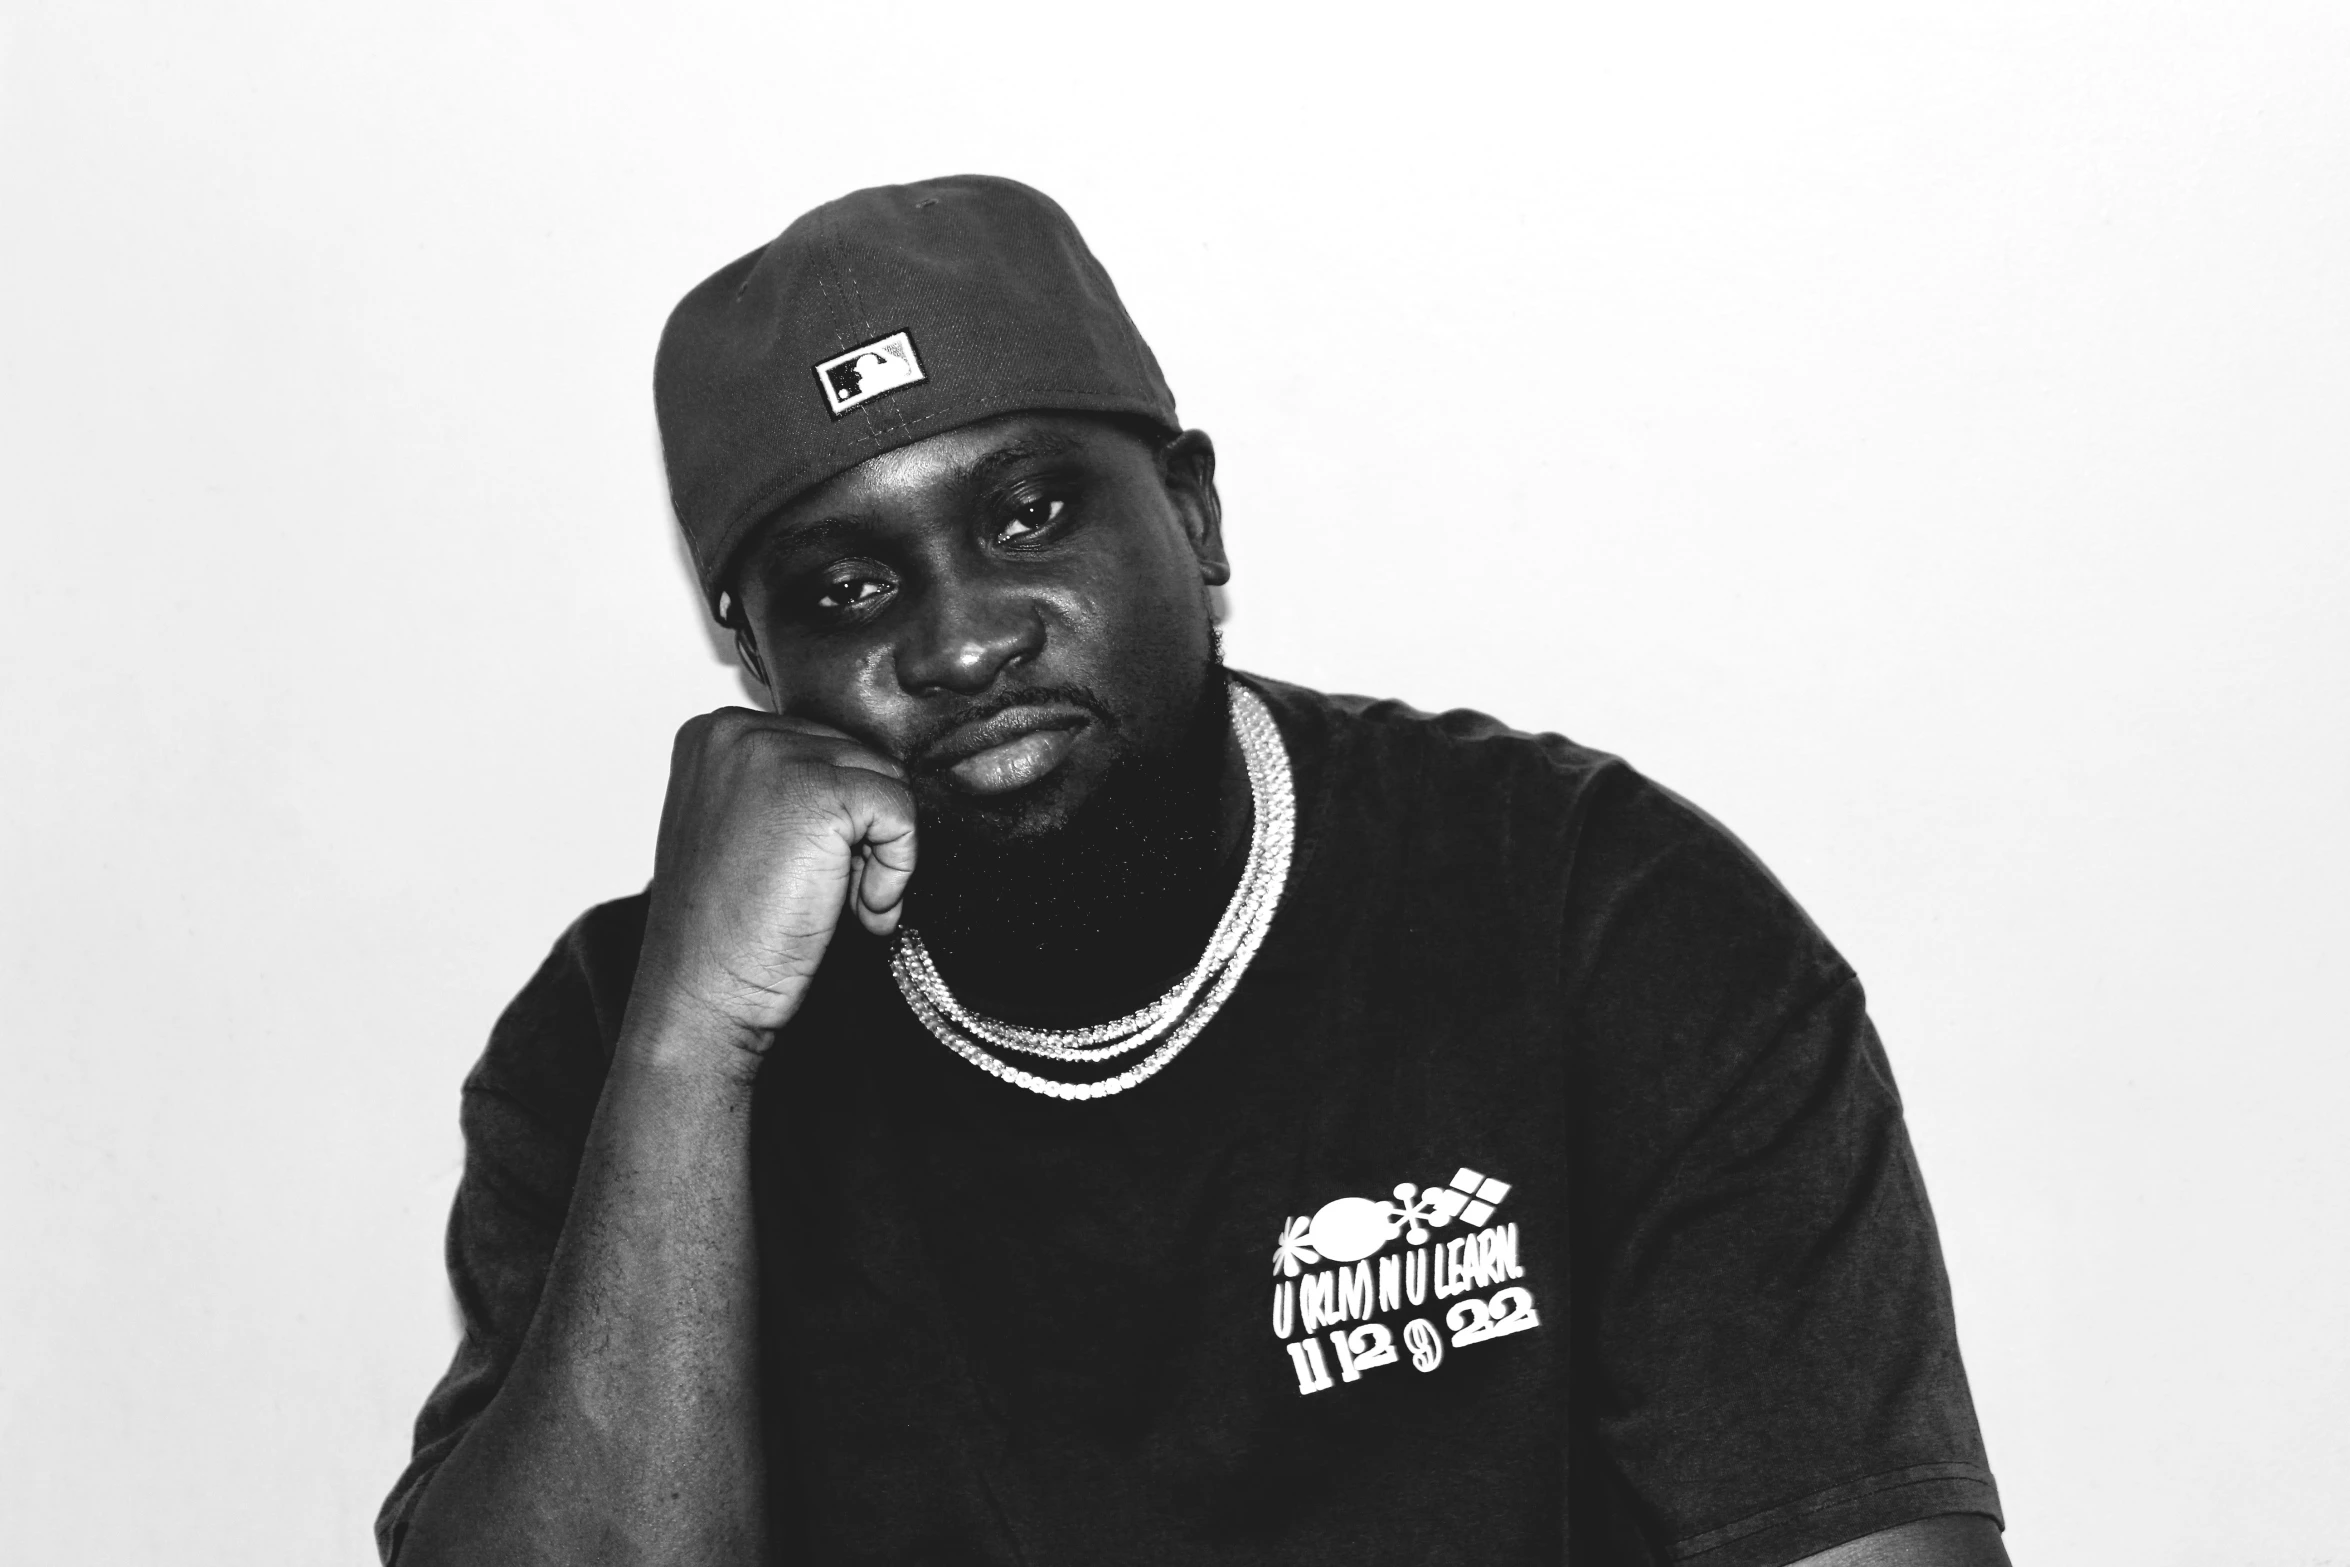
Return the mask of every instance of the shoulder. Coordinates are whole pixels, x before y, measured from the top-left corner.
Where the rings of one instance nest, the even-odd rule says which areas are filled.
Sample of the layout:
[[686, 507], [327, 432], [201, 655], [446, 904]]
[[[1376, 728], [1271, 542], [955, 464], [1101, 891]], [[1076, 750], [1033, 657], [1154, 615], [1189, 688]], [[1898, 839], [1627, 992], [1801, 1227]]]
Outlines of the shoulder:
[[562, 933], [538, 968], [500, 1015], [484, 1052], [464, 1081], [465, 1115], [470, 1130], [510, 1124], [518, 1118], [565, 1141], [584, 1139], [623, 1018], [643, 936], [648, 899], [642, 893], [589, 908]]
[[1320, 914], [1333, 921], [1375, 918], [1417, 933], [1448, 961], [1472, 952], [1484, 973], [1505, 959], [1526, 975], [1547, 971], [1572, 1054], [1610, 1099], [1697, 1077], [1731, 1076], [1802, 1016], [1853, 984], [1851, 970], [1796, 901], [1744, 842], [1709, 814], [1616, 756], [1554, 734], [1529, 734], [1476, 711], [1422, 712], [1402, 703], [1320, 693], [1252, 678], [1292, 744], [1298, 777], [1301, 844], [1307, 844]]
[[1769, 924], [1812, 940], [1818, 933], [1760, 859], [1724, 824], [1618, 756], [1554, 733], [1530, 733], [1473, 709], [1425, 712], [1400, 701], [1324, 693], [1252, 675], [1241, 678], [1267, 702], [1297, 758], [1301, 795], [1311, 788], [1326, 811], [1422, 841], [1451, 843], [1463, 855], [1488, 854], [1553, 881], [1572, 914], [1576, 905], [1592, 920], [1628, 914], [1627, 898], [1678, 906], [1688, 918], [1709, 912], [1735, 932]]
[[1647, 953], [1655, 963], [1685, 966], [1697, 960], [1725, 977], [1764, 969], [1781, 974], [1797, 989], [1810, 990], [1850, 979], [1850, 970], [1788, 888], [1733, 831], [1691, 801], [1628, 768], [1595, 803], [1577, 843], [1575, 875], [1578, 891], [1570, 905], [1572, 948], [1587, 955]]
[[1396, 700], [1322, 693], [1249, 675], [1243, 679], [1270, 709], [1290, 750], [1302, 830], [1318, 854], [1324, 847], [1385, 868], [1387, 876], [1464, 884], [1501, 882], [1530, 891], [1561, 873], [1580, 823], [1619, 777], [1635, 777], [1620, 759], [1555, 734], [1531, 734], [1468, 708], [1429, 713]]
[[1383, 780], [1400, 785], [1442, 785], [1572, 795], [1625, 768], [1621, 759], [1556, 734], [1524, 732], [1482, 712], [1461, 708], [1429, 713], [1398, 700], [1322, 692], [1254, 675], [1239, 677], [1266, 702], [1287, 739], [1352, 783]]

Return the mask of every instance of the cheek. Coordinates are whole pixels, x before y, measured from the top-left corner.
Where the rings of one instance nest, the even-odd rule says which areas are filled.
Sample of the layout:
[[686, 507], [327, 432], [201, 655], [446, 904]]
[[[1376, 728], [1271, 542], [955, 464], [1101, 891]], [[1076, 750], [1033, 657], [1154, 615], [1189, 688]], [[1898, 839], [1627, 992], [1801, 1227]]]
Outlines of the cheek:
[[1095, 691], [1124, 722], [1130, 741], [1147, 746], [1164, 745], [1180, 735], [1192, 718], [1212, 640], [1211, 621], [1195, 565], [1186, 551], [1178, 562], [1167, 558], [1163, 551], [1146, 548], [1112, 552], [1052, 595], [1059, 649], [1045, 680], [1080, 682]]
[[1205, 657], [1209, 622], [1204, 597], [1197, 584], [1171, 575], [1158, 560], [1117, 559], [1102, 562], [1052, 595], [1052, 611], [1071, 660], [1100, 667], [1099, 678], [1114, 677], [1121, 683], [1150, 678], [1161, 666], [1185, 670]]
[[769, 662], [777, 711], [790, 716], [806, 718], [879, 741], [888, 741], [894, 729], [895, 708], [903, 703], [889, 646], [879, 642], [847, 649], [827, 648], [816, 650], [791, 647], [788, 642], [773, 642], [782, 656]]
[[1199, 565], [1173, 514], [1151, 509], [1121, 533], [1096, 590], [1105, 615], [1115, 617], [1118, 633], [1123, 639], [1179, 648], [1205, 646], [1208, 626], [1207, 599]]

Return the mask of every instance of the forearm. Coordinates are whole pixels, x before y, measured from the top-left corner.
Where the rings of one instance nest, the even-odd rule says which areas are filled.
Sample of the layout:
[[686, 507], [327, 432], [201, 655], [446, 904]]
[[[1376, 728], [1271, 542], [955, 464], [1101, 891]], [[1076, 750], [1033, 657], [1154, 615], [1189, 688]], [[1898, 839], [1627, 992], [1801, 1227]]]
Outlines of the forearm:
[[1876, 1533], [1795, 1562], [1789, 1567], [2009, 1567], [1998, 1525], [1985, 1515], [1955, 1514], [1927, 1518]]
[[748, 1174], [750, 1074], [722, 1068], [728, 1047], [677, 1021], [637, 1023], [633, 1016], [617, 1047], [540, 1304], [509, 1379], [426, 1488], [399, 1558], [402, 1567], [559, 1562], [754, 1564], [762, 1560], [766, 1522], [756, 1360], [756, 1255]]

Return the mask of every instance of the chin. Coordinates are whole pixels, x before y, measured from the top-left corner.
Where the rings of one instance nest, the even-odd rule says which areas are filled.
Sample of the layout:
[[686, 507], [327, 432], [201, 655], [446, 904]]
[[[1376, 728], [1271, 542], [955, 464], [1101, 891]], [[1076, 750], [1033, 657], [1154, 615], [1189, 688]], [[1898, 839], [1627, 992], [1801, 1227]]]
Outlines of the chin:
[[1079, 779], [1071, 768], [1063, 768], [1024, 788], [998, 795], [980, 796], [957, 791], [952, 785], [934, 782], [916, 792], [918, 828], [953, 839], [996, 845], [1012, 845], [1044, 839], [1066, 828], [1092, 793], [1092, 781]]

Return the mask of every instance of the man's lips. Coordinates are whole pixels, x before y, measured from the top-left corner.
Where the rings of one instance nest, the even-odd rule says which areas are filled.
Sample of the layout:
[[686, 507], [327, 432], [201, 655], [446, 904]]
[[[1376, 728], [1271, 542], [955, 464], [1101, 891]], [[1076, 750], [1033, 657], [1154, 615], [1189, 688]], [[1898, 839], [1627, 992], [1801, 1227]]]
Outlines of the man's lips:
[[997, 794], [1028, 786], [1048, 774], [1067, 757], [1078, 735], [1092, 720], [1083, 709], [1056, 703], [1017, 707], [954, 730], [924, 750], [920, 770], [944, 772], [957, 788], [972, 794]]

